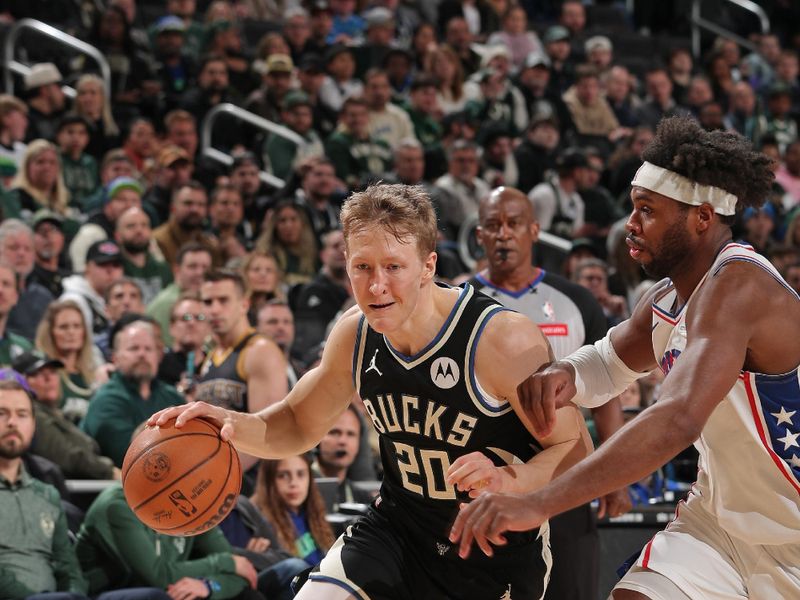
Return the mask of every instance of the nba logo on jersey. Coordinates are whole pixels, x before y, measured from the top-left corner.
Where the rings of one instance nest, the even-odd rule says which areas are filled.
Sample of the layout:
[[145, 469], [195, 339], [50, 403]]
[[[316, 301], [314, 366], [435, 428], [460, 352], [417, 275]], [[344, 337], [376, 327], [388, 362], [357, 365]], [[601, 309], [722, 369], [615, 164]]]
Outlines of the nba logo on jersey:
[[546, 318], [551, 322], [555, 320], [555, 311], [553, 306], [550, 301], [546, 301], [542, 307], [543, 312]]
[[452, 359], [448, 357], [438, 357], [431, 365], [430, 373], [433, 383], [438, 387], [442, 389], [449, 389], [453, 387], [458, 383], [460, 374], [458, 364]]

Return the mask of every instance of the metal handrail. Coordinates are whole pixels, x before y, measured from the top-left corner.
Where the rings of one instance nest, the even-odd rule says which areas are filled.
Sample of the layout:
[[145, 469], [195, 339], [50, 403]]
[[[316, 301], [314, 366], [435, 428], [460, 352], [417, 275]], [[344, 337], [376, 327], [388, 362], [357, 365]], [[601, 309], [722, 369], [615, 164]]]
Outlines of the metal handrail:
[[[213, 125], [219, 115], [227, 114], [252, 125], [260, 129], [285, 138], [300, 146], [306, 142], [302, 137], [286, 127], [264, 118], [230, 103], [222, 103], [209, 110], [204, 119], [201, 134], [201, 154], [229, 167], [233, 162], [232, 156], [213, 147], [211, 138]], [[260, 179], [268, 185], [278, 188], [285, 186], [285, 181], [263, 170], [260, 173]]]
[[[751, 42], [711, 21], [701, 17], [701, 10], [702, 0], [693, 0], [691, 11], [692, 35], [692, 49], [695, 57], [700, 56], [701, 48], [701, 28], [708, 30], [715, 34], [732, 40], [741, 46], [753, 51], [758, 51], [756, 46]], [[729, 2], [755, 15], [759, 19], [762, 35], [770, 32], [770, 24], [768, 16], [761, 6], [750, 0], [726, 0]]]
[[[100, 67], [100, 75], [103, 81], [107, 98], [111, 98], [111, 71], [105, 56], [96, 48], [62, 31], [35, 19], [26, 18], [18, 21], [11, 27], [6, 38], [4, 48], [5, 78], [5, 87], [9, 94], [14, 94], [14, 73], [24, 76], [31, 72], [31, 67], [15, 60], [14, 55], [17, 39], [23, 30], [31, 30], [80, 52], [95, 60]], [[76, 95], [76, 91], [70, 86], [62, 86], [65, 94], [73, 99]]]

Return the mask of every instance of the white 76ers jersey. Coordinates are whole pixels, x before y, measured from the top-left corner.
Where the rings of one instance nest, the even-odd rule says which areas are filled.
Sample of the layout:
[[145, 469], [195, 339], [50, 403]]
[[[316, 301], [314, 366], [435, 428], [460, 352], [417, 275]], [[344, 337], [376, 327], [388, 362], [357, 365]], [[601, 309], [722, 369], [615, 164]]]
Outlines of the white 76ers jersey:
[[[711, 415], [695, 445], [700, 454], [698, 480], [694, 490], [707, 509], [716, 516], [721, 527], [732, 536], [758, 545], [800, 544], [800, 370], [799, 366], [784, 374], [772, 375], [742, 371], [737, 381]], [[669, 312], [675, 305], [676, 291], [671, 287], [653, 301], [653, 350], [662, 370], [666, 375], [686, 347], [687, 334], [685, 320], [689, 303], [707, 279], [714, 276], [730, 261], [746, 261], [764, 269], [786, 289], [786, 303], [797, 302], [800, 298], [783, 280], [772, 265], [749, 246], [730, 243], [720, 253], [683, 308], [676, 314]]]

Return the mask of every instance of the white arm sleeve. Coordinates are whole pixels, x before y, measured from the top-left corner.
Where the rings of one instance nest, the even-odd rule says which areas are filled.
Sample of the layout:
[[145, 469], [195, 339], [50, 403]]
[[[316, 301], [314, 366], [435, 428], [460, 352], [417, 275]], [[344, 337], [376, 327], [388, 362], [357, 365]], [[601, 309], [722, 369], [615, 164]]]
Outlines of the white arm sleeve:
[[594, 408], [602, 405], [625, 390], [633, 382], [647, 374], [632, 370], [620, 359], [613, 347], [610, 336], [613, 327], [605, 337], [594, 344], [582, 347], [564, 359], [574, 367], [576, 375], [575, 382], [577, 390], [576, 394], [572, 401], [576, 405], [587, 408]]

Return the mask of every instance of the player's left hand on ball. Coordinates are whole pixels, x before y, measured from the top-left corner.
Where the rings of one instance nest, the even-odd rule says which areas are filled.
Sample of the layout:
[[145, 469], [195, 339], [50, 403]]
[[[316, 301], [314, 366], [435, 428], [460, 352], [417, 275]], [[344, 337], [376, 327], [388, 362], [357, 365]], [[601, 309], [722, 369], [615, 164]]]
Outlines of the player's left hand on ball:
[[460, 492], [468, 491], [471, 498], [477, 498], [482, 492], [498, 492], [507, 491], [504, 487], [506, 475], [504, 470], [495, 466], [493, 462], [481, 452], [476, 451], [460, 457], [454, 461], [447, 471], [446, 479], [449, 484], [454, 485]]
[[628, 493], [627, 488], [622, 488], [606, 495], [600, 498], [597, 517], [601, 519], [606, 516], [612, 518], [620, 516], [630, 511], [632, 507], [632, 502]]
[[526, 531], [537, 527], [546, 520], [546, 516], [538, 512], [530, 496], [506, 495], [491, 493], [484, 493], [468, 504], [462, 504], [458, 515], [452, 527], [449, 538], [452, 543], [459, 543], [459, 556], [464, 559], [470, 555], [473, 540], [488, 557], [493, 555], [492, 544], [498, 546], [507, 543], [503, 533], [507, 531]]

